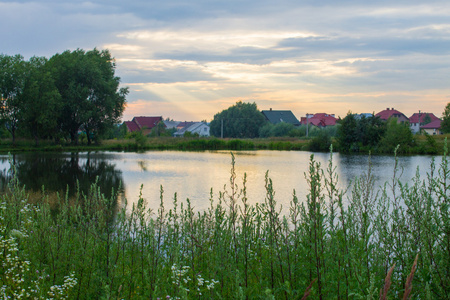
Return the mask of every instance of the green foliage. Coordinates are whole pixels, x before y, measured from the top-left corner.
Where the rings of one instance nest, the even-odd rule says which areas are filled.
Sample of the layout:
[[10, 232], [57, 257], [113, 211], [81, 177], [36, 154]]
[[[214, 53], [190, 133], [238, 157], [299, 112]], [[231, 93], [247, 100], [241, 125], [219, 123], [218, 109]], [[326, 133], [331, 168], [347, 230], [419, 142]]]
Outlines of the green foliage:
[[149, 135], [151, 137], [170, 136], [172, 131], [170, 130], [166, 130], [166, 127], [164, 122], [162, 121], [160, 121], [151, 131]]
[[42, 138], [54, 137], [58, 135], [57, 126], [57, 117], [60, 113], [61, 97], [55, 85], [45, 58], [41, 57], [32, 57], [28, 64], [29, 74], [26, 81], [22, 99], [21, 116], [23, 129], [30, 133], [37, 145]]
[[223, 138], [255, 138], [259, 136], [259, 130], [266, 122], [265, 118], [257, 108], [256, 103], [244, 103], [240, 101], [236, 103], [236, 104], [221, 112], [216, 114], [210, 124], [210, 131], [212, 136], [221, 137], [222, 129], [223, 127]]
[[22, 96], [27, 75], [27, 64], [21, 55], [11, 56], [0, 54], [0, 118], [6, 125], [6, 127], [11, 134], [13, 139], [13, 145], [15, 142], [16, 132], [18, 128], [21, 116], [20, 116], [23, 105], [22, 101], [23, 97]]
[[120, 78], [114, 75], [115, 63], [108, 50], [100, 51], [96, 49], [86, 52], [80, 49], [71, 52], [69, 51], [54, 55], [49, 61], [55, 84], [61, 96], [62, 103], [61, 113], [59, 116], [59, 123], [63, 131], [68, 132], [72, 141], [76, 143], [78, 139], [77, 133], [79, 129], [83, 129], [87, 133], [88, 143], [91, 144], [91, 135], [95, 136], [103, 134], [107, 128], [119, 122], [125, 106], [125, 98], [128, 93], [128, 88], [119, 88]]
[[338, 148], [340, 152], [347, 153], [349, 152], [370, 151], [376, 150], [378, 145], [386, 130], [386, 124], [378, 117], [372, 116], [368, 118], [364, 116], [358, 118], [353, 114], [350, 111], [345, 118], [341, 120], [340, 125], [337, 131], [337, 136]]
[[262, 126], [259, 130], [259, 137], [265, 138], [270, 137], [285, 137], [289, 136], [292, 131], [296, 128], [293, 124], [284, 122], [281, 122], [277, 124], [266, 123], [263, 127]]
[[331, 138], [327, 130], [321, 130], [319, 134], [311, 139], [309, 146], [309, 150], [312, 151], [326, 152], [330, 149], [331, 143]]
[[392, 118], [388, 120], [386, 132], [380, 141], [379, 150], [380, 152], [389, 153], [393, 153], [397, 146], [399, 146], [397, 153], [410, 153], [410, 147], [413, 146], [413, 135], [407, 123], [398, 123], [396, 118]]
[[187, 138], [191, 137], [198, 138], [199, 136], [199, 134], [197, 133], [193, 133], [189, 131], [185, 131], [183, 135], [185, 137], [189, 137]]
[[423, 125], [425, 125], [431, 123], [432, 120], [431, 119], [430, 115], [428, 114], [427, 113], [423, 120]]
[[444, 133], [450, 133], [450, 101], [446, 106], [444, 111], [442, 115], [441, 130]]
[[128, 93], [128, 88], [119, 88], [120, 78], [114, 75], [115, 69], [115, 62], [108, 51], [100, 51], [96, 49], [89, 51], [78, 49], [72, 52], [68, 51], [55, 55], [49, 60], [43, 57], [33, 57], [28, 61], [24, 61], [22, 56], [18, 55], [14, 56], [0, 55], [0, 116], [6, 127], [11, 133], [14, 144], [17, 130], [22, 132], [24, 136], [34, 138], [37, 145], [42, 138], [54, 139], [58, 142], [63, 138], [70, 136], [73, 143], [77, 143], [79, 130], [86, 132], [87, 142], [98, 141], [100, 137], [106, 134], [120, 121], [125, 105], [125, 98]]

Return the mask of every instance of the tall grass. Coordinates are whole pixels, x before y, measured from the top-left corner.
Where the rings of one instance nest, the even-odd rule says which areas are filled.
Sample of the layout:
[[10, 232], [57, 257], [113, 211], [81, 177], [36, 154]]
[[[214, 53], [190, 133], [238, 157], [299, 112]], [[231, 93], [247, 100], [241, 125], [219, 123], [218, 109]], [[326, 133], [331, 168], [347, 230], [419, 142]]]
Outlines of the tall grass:
[[27, 203], [28, 195], [14, 178], [7, 192], [1, 196], [0, 217], [0, 284], [2, 297], [16, 298], [24, 290], [28, 298], [81, 299], [368, 299], [448, 299], [450, 294], [450, 167], [446, 150], [439, 166], [433, 161], [425, 179], [417, 176], [405, 184], [396, 161], [393, 157], [392, 180], [379, 189], [375, 187], [369, 159], [367, 171], [346, 190], [340, 189], [331, 151], [328, 166], [323, 166], [311, 156], [308, 170], [304, 175], [309, 187], [306, 199], [299, 199], [293, 190], [288, 213], [282, 214], [268, 171], [265, 178], [266, 197], [259, 203], [251, 206], [247, 198], [246, 176], [239, 180], [236, 175], [233, 154], [229, 181], [216, 199], [211, 189], [208, 210], [196, 211], [188, 200], [179, 202], [176, 193], [168, 201], [161, 186], [159, 207], [150, 208], [142, 195], [128, 211], [126, 204], [118, 205], [118, 196], [106, 198], [95, 182], [87, 194], [77, 192], [74, 200], [69, 201], [68, 195], [61, 195], [56, 205], [45, 196], [34, 205]]

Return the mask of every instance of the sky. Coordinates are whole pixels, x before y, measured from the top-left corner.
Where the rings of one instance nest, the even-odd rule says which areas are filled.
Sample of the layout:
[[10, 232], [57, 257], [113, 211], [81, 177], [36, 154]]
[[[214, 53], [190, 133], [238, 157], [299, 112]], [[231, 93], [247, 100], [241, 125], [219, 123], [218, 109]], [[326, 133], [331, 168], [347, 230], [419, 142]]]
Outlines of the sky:
[[379, 1], [335, 0], [257, 0], [222, 1], [210, 0], [127, 0], [112, 0], [90, 1], [65, 0], [7, 1], [0, 0], [0, 53], [10, 55], [21, 54], [28, 60], [32, 55], [49, 57], [67, 50], [109, 49], [116, 62], [116, 75], [121, 78], [121, 85], [130, 88], [123, 120], [130, 120], [135, 116], [159, 116], [181, 121], [211, 121], [215, 114], [233, 105], [238, 101], [256, 103], [260, 110], [291, 110], [298, 119], [308, 113], [328, 113], [343, 117], [348, 113], [376, 113], [387, 108], [395, 108], [409, 117], [416, 112], [431, 112], [440, 117], [450, 99], [450, 0], [383, 0]]

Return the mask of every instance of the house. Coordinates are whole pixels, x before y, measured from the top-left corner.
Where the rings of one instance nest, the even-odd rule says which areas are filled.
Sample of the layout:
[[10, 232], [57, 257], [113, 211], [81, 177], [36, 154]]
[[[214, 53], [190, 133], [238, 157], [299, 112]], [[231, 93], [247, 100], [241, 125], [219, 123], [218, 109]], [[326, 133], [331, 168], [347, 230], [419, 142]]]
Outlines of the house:
[[189, 132], [192, 134], [197, 134], [200, 136], [206, 137], [210, 136], [210, 128], [208, 124], [204, 122], [186, 122], [184, 123], [188, 123], [185, 127], [181, 128], [174, 133], [174, 137], [179, 137], [184, 136], [185, 132]]
[[442, 121], [439, 119], [438, 119], [420, 127], [421, 130], [431, 135], [443, 134], [444, 133], [440, 130]]
[[177, 130], [182, 130], [180, 129], [186, 128], [196, 123], [196, 122], [191, 121], [187, 122], [189, 121], [185, 121], [183, 122], [179, 122], [177, 126], [176, 125]]
[[174, 121], [164, 120], [164, 124], [166, 125], [166, 129], [178, 128], [176, 127], [182, 122], [178, 121]]
[[409, 122], [409, 120], [404, 114], [399, 111], [394, 109], [395, 108], [387, 108], [387, 109], [380, 112], [375, 115], [376, 116], [381, 118], [379, 119], [386, 121], [391, 118], [395, 118], [397, 119], [397, 123], [400, 123]]
[[139, 116], [141, 117], [135, 117], [130, 121], [126, 121], [124, 122], [129, 132], [133, 132], [142, 130], [142, 131], [144, 135], [148, 135], [151, 131], [158, 123], [163, 121], [163, 120], [162, 116], [149, 117], [143, 116]]
[[323, 127], [332, 126], [336, 125], [337, 119], [334, 114], [318, 113], [314, 114], [306, 114], [306, 117], [302, 117], [301, 120], [301, 124], [304, 125], [313, 125], [317, 127]]
[[272, 108], [269, 109], [271, 110], [263, 110], [262, 113], [266, 119], [268, 121], [273, 124], [283, 123], [281, 122], [293, 124], [294, 126], [298, 126], [301, 124], [298, 120], [290, 110], [272, 110]]
[[360, 120], [364, 118], [367, 119], [372, 117], [375, 115], [372, 113], [362, 113], [358, 114], [354, 114], [354, 116], [356, 120]]
[[410, 124], [410, 128], [413, 133], [418, 133], [423, 125], [427, 125], [424, 122], [429, 121], [428, 123], [435, 121], [440, 119], [437, 117], [432, 113], [420, 112], [419, 110], [419, 113], [414, 113], [409, 119]]

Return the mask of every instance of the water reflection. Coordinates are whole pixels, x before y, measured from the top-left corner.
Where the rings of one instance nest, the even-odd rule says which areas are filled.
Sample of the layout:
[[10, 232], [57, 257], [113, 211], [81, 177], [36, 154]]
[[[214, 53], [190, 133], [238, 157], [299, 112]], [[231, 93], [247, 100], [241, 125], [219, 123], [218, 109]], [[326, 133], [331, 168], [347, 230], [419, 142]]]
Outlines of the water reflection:
[[[196, 210], [205, 210], [209, 205], [211, 188], [216, 201], [220, 192], [229, 187], [231, 160], [230, 151], [186, 152], [170, 151], [150, 151], [142, 153], [118, 153], [108, 152], [86, 153], [33, 153], [16, 155], [12, 157], [17, 169], [20, 182], [33, 190], [40, 190], [43, 184], [48, 191], [65, 191], [68, 186], [70, 195], [75, 192], [77, 180], [84, 192], [97, 177], [102, 190], [108, 197], [112, 189], [117, 190], [122, 182], [124, 196], [128, 199], [129, 206], [136, 202], [141, 192], [151, 208], [156, 209], [160, 202], [160, 190], [163, 186], [166, 206], [169, 207], [176, 192], [179, 201], [185, 201], [188, 197]], [[308, 170], [311, 153], [292, 151], [233, 151], [236, 162], [235, 169], [238, 187], [242, 188], [242, 181], [245, 172], [247, 176], [247, 196], [249, 203], [253, 204], [265, 202], [265, 173], [269, 170], [269, 176], [272, 180], [275, 193], [275, 199], [287, 212], [294, 189], [300, 201], [305, 201], [308, 190], [305, 174]], [[333, 164], [339, 177], [339, 187], [345, 189], [355, 179], [368, 170], [369, 160], [368, 155], [343, 155], [337, 153], [333, 155]], [[398, 162], [403, 174], [402, 181], [407, 182], [414, 176], [418, 167], [423, 178], [430, 167], [432, 156], [410, 156], [399, 158]], [[372, 156], [370, 159], [376, 188], [392, 178], [395, 159], [391, 156]], [[0, 184], [4, 187], [11, 177], [7, 156], [0, 156]], [[314, 158], [326, 170], [331, 155], [325, 153], [314, 153]], [[436, 165], [441, 159], [437, 157]]]
[[[110, 198], [112, 190], [122, 192], [124, 191], [121, 187], [122, 177], [122, 171], [117, 169], [109, 156], [93, 155], [89, 153], [52, 154], [44, 153], [31, 153], [27, 154], [13, 154], [10, 159], [15, 166], [19, 182], [32, 191], [40, 191], [44, 185], [47, 192], [61, 192], [65, 193], [68, 189], [68, 195], [73, 196], [77, 190], [77, 182], [82, 192], [87, 193], [90, 185], [98, 179], [103, 193]], [[0, 173], [0, 178], [1, 188], [4, 189], [6, 184], [11, 180], [12, 174], [12, 169], [7, 167], [9, 158], [3, 155], [0, 160], [3, 167]]]

